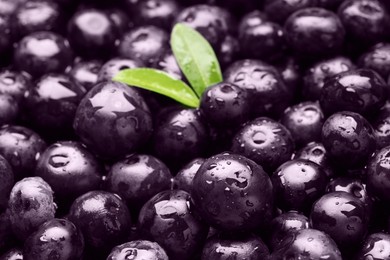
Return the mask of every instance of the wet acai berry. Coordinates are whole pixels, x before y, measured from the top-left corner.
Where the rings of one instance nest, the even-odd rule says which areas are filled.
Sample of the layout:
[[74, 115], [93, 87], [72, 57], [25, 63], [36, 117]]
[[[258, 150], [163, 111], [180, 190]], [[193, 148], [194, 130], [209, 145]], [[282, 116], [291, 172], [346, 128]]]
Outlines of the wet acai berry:
[[290, 104], [293, 94], [292, 90], [288, 89], [276, 68], [268, 64], [258, 60], [241, 60], [236, 62], [235, 62], [225, 70], [224, 75], [225, 81], [230, 82], [238, 86], [247, 90], [251, 98], [250, 103], [252, 112], [251, 115], [255, 117], [268, 115], [269, 116], [279, 116]]
[[360, 165], [364, 165], [368, 159], [375, 150], [376, 146], [375, 139], [372, 127], [366, 119], [360, 115], [353, 112], [343, 111], [334, 114], [327, 119], [324, 124], [322, 130], [322, 142], [328, 153], [332, 161], [340, 168], [357, 167]]
[[190, 202], [191, 198], [189, 193], [179, 190], [167, 190], [159, 193], [145, 203], [140, 212], [138, 222], [140, 228], [141, 236], [145, 238], [159, 243], [166, 251], [170, 259], [174, 260], [187, 259], [191, 259], [201, 248], [207, 235], [208, 228], [194, 213], [194, 209]]
[[47, 73], [54, 72], [62, 72], [70, 65], [73, 60], [73, 54], [67, 39], [55, 33], [43, 31], [44, 32], [35, 32], [24, 37], [16, 46], [14, 54], [14, 64], [19, 69], [27, 72], [35, 77], [39, 77]]
[[81, 143], [73, 141], [61, 141], [52, 144], [42, 153], [37, 163], [35, 170], [35, 175], [43, 178], [52, 188], [55, 193], [57, 199], [68, 200], [73, 200], [79, 196], [89, 191], [99, 189], [104, 171], [101, 164]]
[[69, 76], [76, 82], [82, 86], [87, 90], [89, 90], [97, 83], [99, 70], [102, 66], [102, 62], [98, 60], [88, 60], [86, 61], [81, 59], [78, 61], [76, 61], [69, 73]]
[[84, 239], [80, 230], [70, 221], [63, 219], [51, 219], [42, 224], [37, 230], [28, 237], [24, 244], [23, 251], [24, 260], [47, 260], [56, 259], [60, 260], [75, 259], [80, 259], [83, 253], [84, 247]]
[[383, 260], [388, 259], [390, 258], [390, 235], [389, 235], [385, 233], [374, 233], [366, 237], [363, 243], [360, 247], [360, 251], [358, 253], [356, 257], [357, 260], [364, 260], [372, 258], [373, 259]]
[[368, 223], [369, 219], [367, 214], [368, 210], [360, 200], [351, 194], [343, 191], [337, 191], [326, 194], [313, 204], [312, 210], [310, 214], [310, 218], [313, 228], [320, 230], [330, 235], [339, 246], [340, 250], [347, 252], [355, 247], [361, 242], [361, 238], [365, 236], [368, 230]]
[[13, 125], [5, 125], [0, 128], [0, 153], [8, 162], [11, 166], [15, 175], [15, 179], [18, 180], [26, 176], [32, 176], [37, 162], [41, 154], [46, 148], [46, 143], [38, 134], [31, 130], [25, 127]]
[[218, 127], [229, 126], [237, 126], [247, 121], [249, 117], [250, 106], [249, 101], [249, 93], [245, 90], [231, 83], [222, 82], [206, 89], [203, 93], [200, 106], [200, 111], [209, 123]]
[[285, 29], [288, 42], [296, 55], [300, 56], [305, 59], [316, 57], [322, 57], [336, 54], [341, 51], [344, 41], [345, 30], [338, 16], [332, 12], [321, 8], [307, 8], [298, 11], [291, 15], [286, 22], [284, 29]]
[[56, 210], [56, 206], [54, 203], [53, 192], [49, 184], [39, 177], [29, 177], [23, 179], [15, 184], [11, 191], [8, 204], [12, 229], [15, 235], [22, 241], [26, 239], [30, 234], [38, 229], [40, 225], [49, 220], [54, 218]]
[[233, 154], [219, 154], [208, 159], [202, 164], [194, 178], [191, 195], [195, 206], [204, 220], [212, 226], [222, 230], [243, 232], [251, 230], [255, 228], [264, 228], [269, 222], [272, 214], [273, 200], [273, 193], [271, 181], [268, 176], [261, 167], [253, 161], [239, 155]]
[[271, 223], [269, 229], [270, 230], [269, 243], [272, 250], [276, 250], [281, 247], [283, 239], [287, 236], [292, 232], [298, 231], [303, 229], [307, 229], [311, 227], [309, 220], [305, 215], [301, 214], [296, 211], [288, 211], [274, 218]]
[[156, 60], [160, 56], [168, 49], [168, 34], [162, 29], [156, 26], [148, 25], [149, 26], [144, 26], [136, 27], [125, 33], [121, 39], [118, 48], [118, 54], [122, 57], [132, 59], [139, 60], [148, 65], [152, 65]]
[[206, 160], [202, 158], [198, 158], [191, 161], [182, 168], [173, 179], [173, 184], [174, 188], [181, 190], [187, 191], [189, 193], [191, 192], [192, 188], [193, 179], [201, 166], [204, 162]]
[[152, 131], [152, 119], [148, 108], [142, 97], [137, 90], [117, 82], [107, 81], [98, 84], [85, 95], [77, 109], [73, 125], [75, 131], [86, 145], [95, 153], [101, 157], [109, 159], [117, 159], [133, 152], [148, 140]]
[[233, 139], [231, 149], [235, 153], [240, 154], [247, 157], [260, 165], [270, 174], [283, 163], [290, 159], [294, 150], [294, 142], [290, 132], [281, 124], [269, 118], [261, 117], [246, 123], [241, 130], [240, 129]]
[[358, 70], [353, 70], [340, 73], [330, 78], [325, 82], [320, 94], [320, 104], [325, 114], [330, 115], [336, 112], [347, 110], [365, 115], [375, 115], [385, 103], [389, 92], [389, 88], [383, 79], [374, 71], [367, 69], [360, 69]]
[[114, 246], [126, 241], [126, 237], [130, 234], [130, 228], [132, 223], [129, 211], [122, 199], [115, 194], [103, 191], [92, 191], [84, 194], [76, 199], [69, 210], [68, 219], [76, 225], [81, 230], [85, 240], [86, 245], [91, 247], [95, 250], [102, 252], [109, 251]]
[[171, 180], [172, 176], [170, 171], [164, 163], [158, 159], [150, 155], [138, 154], [133, 154], [118, 162], [113, 165], [108, 173], [106, 181], [108, 186], [108, 190], [121, 196], [131, 208], [141, 208], [143, 204], [156, 194], [162, 191], [170, 189]]
[[300, 159], [294, 159], [283, 164], [275, 171], [271, 177], [271, 180], [273, 184], [273, 188], [275, 193], [276, 203], [278, 207], [284, 210], [295, 210], [303, 212], [309, 211], [314, 201], [324, 194], [328, 179], [325, 172], [319, 165], [311, 161]]

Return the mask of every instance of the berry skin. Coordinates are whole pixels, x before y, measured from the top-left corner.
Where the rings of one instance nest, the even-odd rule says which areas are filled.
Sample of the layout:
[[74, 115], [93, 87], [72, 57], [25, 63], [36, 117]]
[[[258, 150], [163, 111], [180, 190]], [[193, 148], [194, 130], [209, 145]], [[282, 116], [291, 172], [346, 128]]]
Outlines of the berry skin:
[[379, 74], [385, 79], [389, 78], [390, 72], [390, 44], [386, 43], [378, 43], [360, 57], [358, 63], [359, 67], [373, 70], [377, 72]]
[[365, 260], [370, 258], [375, 259], [382, 260], [389, 259], [390, 257], [390, 235], [385, 233], [372, 233], [374, 234], [370, 234], [367, 238], [365, 238], [363, 243], [360, 247], [360, 249], [355, 259], [360, 260]]
[[102, 11], [94, 9], [84, 9], [74, 14], [68, 24], [68, 37], [70, 44], [75, 51], [78, 54], [88, 58], [107, 57], [113, 53], [116, 45], [116, 42], [119, 37], [119, 33], [113, 20], [110, 19], [109, 15]]
[[34, 77], [39, 77], [45, 74], [53, 72], [58, 73], [64, 72], [67, 67], [70, 66], [73, 59], [73, 54], [68, 42], [68, 40], [57, 34], [52, 32], [44, 32], [35, 32], [24, 37], [17, 45], [14, 54], [14, 64], [19, 69], [29, 73]]
[[249, 96], [247, 91], [233, 84], [224, 82], [212, 86], [206, 89], [203, 93], [201, 98], [200, 111], [209, 123], [218, 127], [227, 126], [236, 126], [246, 122], [249, 117], [250, 106], [249, 103]]
[[290, 159], [294, 151], [294, 141], [289, 131], [281, 124], [269, 118], [261, 117], [246, 123], [238, 132], [234, 137], [232, 141], [231, 150], [235, 153], [243, 155], [259, 164], [270, 174], [283, 163]]
[[331, 236], [339, 246], [342, 251], [347, 252], [360, 243], [362, 238], [366, 235], [368, 228], [368, 210], [358, 198], [346, 192], [341, 191], [337, 191], [326, 194], [313, 204], [312, 210], [310, 214], [310, 218], [313, 228], [323, 231]]
[[333, 163], [337, 164], [337, 166], [344, 169], [347, 168], [357, 168], [365, 164], [370, 156], [375, 151], [376, 147], [374, 132], [372, 127], [366, 119], [357, 113], [347, 111], [343, 111], [334, 114], [327, 119], [324, 124], [322, 130], [322, 141]]
[[90, 60], [86, 61], [82, 60], [76, 61], [69, 73], [69, 76], [76, 82], [82, 86], [87, 90], [89, 90], [97, 83], [99, 70], [101, 69], [102, 65], [103, 65], [101, 61], [97, 60]]
[[132, 224], [129, 211], [124, 202], [115, 194], [103, 191], [92, 191], [84, 194], [76, 199], [69, 210], [68, 219], [76, 225], [83, 233], [86, 245], [100, 252], [107, 252], [114, 246], [124, 242], [129, 234], [131, 225]]
[[7, 161], [4, 157], [0, 156], [0, 212], [1, 212], [6, 208], [8, 203], [9, 195], [14, 184], [14, 175], [11, 167]]
[[390, 191], [389, 193], [390, 185], [390, 178], [389, 180], [390, 173], [388, 165], [389, 165], [389, 158], [390, 146], [386, 146], [375, 153], [374, 157], [371, 157], [367, 165], [367, 187], [369, 192], [382, 201], [390, 201]]
[[320, 8], [306, 8], [296, 12], [289, 17], [285, 24], [286, 37], [291, 47], [295, 54], [305, 59], [310, 58], [307, 56], [324, 57], [338, 53], [342, 48], [344, 41], [345, 31], [343, 26], [337, 15], [330, 11]]
[[84, 240], [81, 231], [70, 221], [63, 219], [51, 219], [42, 224], [36, 231], [29, 236], [24, 245], [23, 250], [24, 260], [50, 260], [54, 258], [59, 260], [78, 259], [82, 256], [84, 248]]
[[8, 206], [9, 207], [11, 224], [14, 234], [23, 241], [42, 224], [46, 221], [54, 218], [56, 209], [53, 199], [53, 192], [49, 184], [39, 177], [29, 177], [23, 179], [15, 184], [11, 191]]
[[117, 159], [133, 152], [148, 140], [152, 132], [152, 119], [148, 108], [142, 97], [136, 89], [127, 86], [121, 83], [108, 81], [97, 84], [85, 95], [77, 109], [73, 126], [76, 133], [85, 144], [95, 153], [99, 156], [108, 159]]
[[243, 232], [252, 230], [256, 228], [264, 228], [269, 222], [272, 214], [273, 200], [273, 193], [271, 181], [268, 176], [261, 167], [251, 160], [239, 155], [233, 154], [219, 154], [206, 160], [199, 169], [194, 178], [193, 183], [193, 188], [191, 194], [194, 204], [204, 221], [221, 230]]
[[325, 114], [330, 115], [336, 112], [345, 110], [355, 112], [364, 115], [376, 115], [385, 103], [390, 89], [388, 87], [384, 80], [378, 74], [372, 70], [366, 69], [359, 69], [340, 73], [330, 78], [325, 82], [320, 94], [320, 104]]
[[138, 220], [139, 225], [142, 236], [158, 243], [166, 250], [170, 260], [190, 259], [198, 252], [207, 236], [208, 227], [198, 219], [194, 212], [193, 206], [190, 202], [191, 197], [187, 192], [179, 190], [168, 190], [159, 193], [145, 203], [140, 212]]

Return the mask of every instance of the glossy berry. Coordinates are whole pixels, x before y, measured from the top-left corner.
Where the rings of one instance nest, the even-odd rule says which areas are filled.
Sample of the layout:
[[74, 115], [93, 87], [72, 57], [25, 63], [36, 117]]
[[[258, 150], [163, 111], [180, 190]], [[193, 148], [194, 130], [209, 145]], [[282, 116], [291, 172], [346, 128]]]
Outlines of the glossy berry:
[[204, 91], [201, 98], [200, 111], [209, 123], [217, 127], [228, 126], [236, 126], [246, 122], [249, 118], [250, 105], [249, 102], [249, 93], [244, 89], [230, 83], [224, 82], [211, 86]]
[[372, 259], [381, 260], [390, 259], [390, 235], [385, 233], [373, 233], [364, 239], [363, 243], [360, 247], [360, 251], [359, 249], [356, 258], [358, 260], [364, 260], [372, 258]]
[[112, 80], [113, 78], [119, 71], [127, 69], [132, 69], [137, 68], [144, 67], [144, 65], [142, 61], [131, 59], [125, 58], [121, 58], [117, 57], [119, 58], [114, 58], [109, 60], [103, 64], [98, 73], [98, 75], [97, 82], [108, 81]]
[[233, 18], [229, 12], [225, 9], [217, 6], [211, 5], [202, 4], [200, 5], [194, 5], [186, 8], [181, 11], [176, 18], [175, 23], [183, 23], [191, 27], [201, 33], [214, 48], [218, 47], [227, 34], [234, 32], [236, 28], [235, 22]]
[[364, 115], [371, 115], [376, 114], [385, 103], [389, 92], [389, 88], [383, 79], [375, 72], [368, 69], [360, 69], [340, 73], [328, 79], [325, 83], [321, 91], [320, 104], [325, 114], [329, 115], [339, 111], [349, 110]]
[[33, 175], [34, 170], [38, 159], [41, 153], [45, 150], [46, 146], [45, 142], [38, 134], [31, 130], [25, 127], [13, 125], [5, 125], [0, 128], [0, 153], [8, 162], [11, 166], [13, 170], [16, 179], [20, 179], [24, 177]]
[[355, 42], [357, 40], [360, 44], [367, 45], [382, 41], [386, 36], [388, 28], [387, 28], [389, 20], [389, 14], [383, 5], [378, 0], [347, 0], [349, 1], [344, 1], [338, 10], [338, 15], [344, 26], [351, 41]]
[[261, 239], [262, 238], [252, 235], [241, 237], [231, 237], [220, 235], [216, 235], [209, 238], [203, 248], [202, 253], [201, 260], [222, 260], [231, 258], [251, 260], [263, 259], [267, 259], [269, 255], [269, 251], [267, 247]]
[[281, 123], [289, 130], [297, 146], [303, 145], [313, 141], [319, 141], [321, 138], [321, 132], [322, 126], [325, 120], [321, 109], [318, 103], [308, 101], [297, 104], [286, 109], [281, 119]]
[[272, 212], [273, 202], [273, 194], [271, 181], [260, 165], [240, 155], [232, 154], [219, 154], [206, 160], [199, 169], [193, 180], [193, 188], [191, 194], [195, 206], [204, 220], [212, 226], [222, 230], [243, 232], [251, 230], [255, 228], [263, 228], [269, 223]]
[[295, 12], [302, 9], [315, 6], [314, 5], [314, 1], [308, 0], [303, 0], [299, 1], [293, 0], [265, 0], [264, 7], [264, 11], [267, 16], [270, 19], [277, 22], [282, 25], [283, 25], [289, 16]]
[[75, 63], [69, 73], [69, 76], [76, 82], [82, 86], [87, 90], [90, 90], [97, 82], [98, 78], [98, 74], [102, 66], [103, 65], [101, 61], [97, 60], [88, 60], [86, 61], [81, 59]]
[[133, 208], [136, 207], [141, 208], [144, 203], [159, 192], [170, 189], [172, 175], [166, 165], [161, 161], [153, 156], [140, 154], [133, 154], [114, 164], [111, 168], [107, 176], [107, 180], [108, 190], [121, 196], [124, 201]]
[[190, 194], [184, 191], [178, 190], [167, 190], [159, 193], [145, 203], [140, 212], [138, 220], [139, 225], [142, 236], [158, 243], [165, 249], [170, 259], [174, 260], [189, 259], [194, 256], [202, 246], [207, 234], [208, 228], [194, 215], [190, 199]]
[[387, 79], [389, 77], [390, 73], [390, 44], [386, 43], [379, 43], [375, 45], [370, 49], [370, 50], [362, 55], [359, 59], [358, 63], [359, 67], [360, 67], [373, 70], [380, 74], [383, 79]]
[[340, 250], [347, 251], [360, 243], [362, 237], [364, 237], [367, 231], [368, 225], [368, 219], [367, 210], [362, 202], [357, 198], [351, 194], [346, 192], [339, 191], [326, 194], [313, 204], [313, 207], [310, 216], [310, 218], [313, 228], [320, 230], [330, 235], [340, 247]]
[[390, 173], [388, 165], [389, 165], [389, 157], [390, 147], [386, 146], [375, 153], [375, 154], [369, 161], [367, 165], [368, 170], [367, 171], [367, 187], [370, 193], [374, 195], [379, 199], [383, 201], [390, 201], [390, 195], [389, 191], [390, 183], [389, 175]]
[[69, 76], [62, 74], [47, 74], [37, 80], [35, 86], [25, 93], [25, 113], [29, 122], [45, 136], [51, 136], [55, 133], [56, 137], [61, 136], [67, 136], [71, 135], [72, 125], [77, 108], [86, 91], [83, 87], [72, 80]]
[[81, 231], [70, 221], [63, 219], [51, 219], [42, 224], [35, 232], [30, 235], [24, 244], [23, 250], [24, 260], [50, 260], [54, 258], [59, 260], [78, 259], [82, 256], [84, 248], [84, 240]]
[[304, 77], [304, 82], [303, 86], [302, 93], [305, 99], [312, 100], [318, 100], [320, 97], [322, 89], [326, 80], [331, 77], [343, 72], [349, 71], [356, 68], [355, 66], [349, 58], [342, 56], [336, 56], [338, 57], [322, 60], [316, 63], [308, 69]]
[[169, 31], [173, 24], [175, 18], [179, 12], [179, 6], [176, 0], [147, 0], [145, 1], [139, 1], [133, 10], [135, 23], [139, 25], [152, 25], [159, 26]]
[[61, 141], [52, 144], [42, 153], [37, 163], [35, 171], [35, 175], [43, 178], [52, 188], [56, 195], [56, 198], [64, 200], [72, 200], [85, 193], [92, 190], [98, 190], [100, 186], [103, 173], [103, 168], [99, 161], [80, 143], [73, 141]]
[[109, 250], [114, 246], [126, 241], [126, 237], [130, 232], [131, 221], [128, 209], [123, 201], [118, 196], [108, 192], [102, 191], [92, 191], [86, 193], [79, 197], [73, 202], [68, 215], [68, 219], [76, 225], [81, 230], [87, 245], [99, 251], [105, 251]]
[[152, 119], [148, 108], [143, 99], [136, 89], [132, 88], [120, 83], [108, 81], [98, 84], [84, 96], [77, 110], [73, 126], [75, 131], [86, 145], [95, 153], [103, 158], [114, 159], [121, 157], [134, 151], [147, 141], [152, 131]]
[[239, 31], [239, 41], [241, 49], [242, 56], [246, 58], [258, 59], [272, 61], [277, 59], [281, 57], [286, 48], [286, 42], [285, 33], [282, 27], [276, 23], [268, 22], [263, 22], [258, 25], [254, 26], [249, 26], [244, 30]]
[[277, 260], [283, 260], [287, 258], [294, 259], [318, 259], [341, 260], [343, 259], [341, 255], [340, 251], [333, 239], [329, 235], [324, 232], [314, 229], [303, 229], [296, 232], [289, 233], [287, 237], [283, 240], [281, 248], [277, 251], [274, 252], [271, 256], [272, 259]]
[[21, 70], [28, 72], [34, 77], [38, 77], [51, 72], [63, 72], [71, 63], [73, 59], [72, 51], [67, 40], [60, 35], [50, 32], [35, 32], [24, 37], [17, 45], [14, 54], [14, 62], [16, 67]]
[[290, 159], [294, 150], [294, 141], [289, 131], [281, 124], [269, 118], [261, 117], [246, 123], [241, 130], [240, 129], [233, 139], [231, 149], [235, 153], [240, 154], [254, 161], [263, 167], [270, 174], [283, 163]]
[[13, 15], [12, 20], [12, 27], [14, 36], [18, 39], [27, 35], [34, 32], [43, 31], [59, 31], [60, 26], [63, 22], [62, 19], [62, 15], [60, 7], [55, 1], [39, 0], [35, 0], [31, 1], [26, 1], [20, 5], [16, 11]]
[[4, 210], [7, 206], [9, 197], [11, 190], [14, 185], [14, 175], [11, 167], [7, 161], [4, 157], [0, 156], [0, 212]]
[[315, 57], [323, 57], [338, 53], [341, 49], [343, 45], [345, 32], [343, 27], [337, 15], [330, 11], [320, 8], [307, 8], [296, 12], [288, 18], [285, 24], [286, 35], [290, 46], [296, 55], [301, 56], [307, 60], [307, 55], [311, 55]]
[[178, 166], [186, 163], [193, 158], [196, 157], [202, 156], [206, 150], [208, 142], [208, 135], [206, 126], [200, 116], [198, 111], [191, 109], [180, 108], [173, 111], [165, 116], [161, 116], [161, 123], [157, 124], [153, 140], [153, 148], [156, 155], [169, 165], [174, 164]]
[[32, 86], [31, 80], [29, 75], [26, 73], [13, 70], [3, 69], [5, 70], [0, 71], [0, 94], [4, 94], [12, 96], [18, 103], [24, 98], [25, 92], [31, 88]]
[[205, 159], [201, 158], [196, 158], [185, 165], [177, 174], [174, 178], [173, 181], [174, 188], [181, 190], [183, 190], [189, 193], [191, 192], [193, 185], [192, 185], [194, 177], [201, 166], [204, 163]]
[[303, 212], [310, 210], [312, 203], [325, 193], [325, 190], [328, 179], [324, 170], [317, 164], [311, 161], [300, 159], [297, 159], [288, 161], [283, 164], [275, 171], [271, 177], [271, 179], [276, 197], [276, 205], [283, 210], [295, 210]]
[[251, 99], [250, 104], [252, 108], [252, 116], [256, 117], [261, 116], [279, 116], [290, 104], [293, 95], [292, 91], [285, 84], [279, 72], [272, 66], [258, 60], [241, 60], [234, 63], [225, 70], [224, 75], [225, 82], [230, 82], [238, 86], [247, 90]]
[[76, 12], [68, 24], [68, 39], [73, 49], [80, 55], [91, 58], [104, 57], [111, 55], [115, 48], [117, 39], [120, 37], [115, 24], [105, 12], [94, 9], [85, 9]]
[[342, 111], [334, 114], [327, 119], [324, 124], [322, 130], [322, 142], [333, 162], [337, 164], [341, 168], [353, 167], [355, 168], [360, 165], [364, 165], [367, 160], [376, 149], [375, 139], [372, 127], [366, 119], [360, 115], [354, 112]]
[[309, 220], [305, 215], [301, 214], [296, 211], [288, 211], [274, 218], [271, 223], [269, 228], [270, 232], [270, 237], [269, 242], [271, 249], [275, 250], [281, 247], [283, 239], [287, 236], [292, 232], [298, 231], [303, 229], [307, 229], [311, 227]]
[[136, 240], [134, 241], [128, 242], [117, 246], [113, 248], [110, 254], [107, 258], [107, 260], [125, 260], [129, 259], [136, 260], [168, 260], [168, 257], [164, 249], [157, 243], [145, 240]]
[[141, 27], [136, 27], [124, 34], [120, 41], [118, 48], [118, 54], [122, 57], [141, 61], [147, 65], [152, 65], [156, 60], [160, 56], [168, 49], [168, 42], [169, 38], [168, 33], [158, 27], [154, 26], [139, 26]]
[[55, 215], [56, 207], [53, 200], [53, 192], [49, 184], [39, 177], [28, 177], [30, 178], [25, 178], [15, 184], [11, 191], [8, 206], [9, 208], [11, 225], [14, 233], [19, 239], [24, 240], [42, 224], [48, 220], [53, 219]]

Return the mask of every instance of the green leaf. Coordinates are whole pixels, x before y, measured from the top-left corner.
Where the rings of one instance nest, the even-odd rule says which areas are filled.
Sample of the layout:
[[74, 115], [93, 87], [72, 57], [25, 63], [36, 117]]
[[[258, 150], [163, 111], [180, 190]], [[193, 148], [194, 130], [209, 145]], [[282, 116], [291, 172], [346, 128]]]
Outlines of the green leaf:
[[177, 61], [181, 69], [197, 94], [199, 98], [206, 88], [222, 81], [222, 74], [218, 60], [213, 49], [209, 43], [200, 33], [186, 25], [178, 23], [173, 29], [171, 36], [171, 47]]
[[123, 70], [118, 73], [114, 76], [113, 80], [133, 86], [156, 92], [171, 98], [189, 107], [195, 108], [199, 106], [199, 99], [191, 88], [181, 80], [176, 79], [169, 74], [163, 71], [154, 69], [146, 68], [137, 68], [133, 69], [129, 69]]

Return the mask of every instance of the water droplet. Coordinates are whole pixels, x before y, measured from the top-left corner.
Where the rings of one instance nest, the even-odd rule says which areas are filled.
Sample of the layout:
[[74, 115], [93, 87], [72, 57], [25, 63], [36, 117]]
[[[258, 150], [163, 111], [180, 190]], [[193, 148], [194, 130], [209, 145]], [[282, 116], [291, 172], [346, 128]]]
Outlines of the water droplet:
[[211, 170], [217, 167], [217, 164], [213, 163], [214, 164], [210, 164], [207, 169], [207, 170]]

